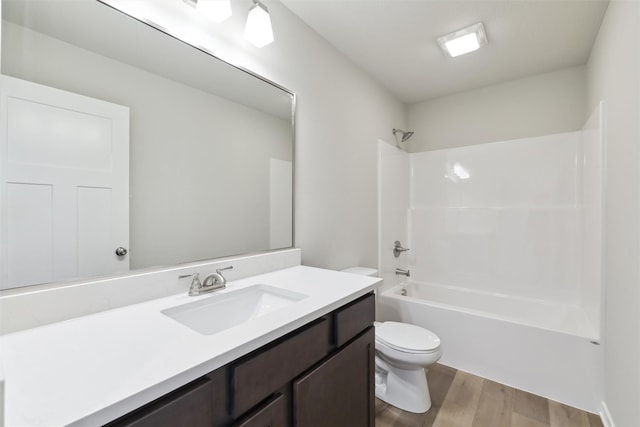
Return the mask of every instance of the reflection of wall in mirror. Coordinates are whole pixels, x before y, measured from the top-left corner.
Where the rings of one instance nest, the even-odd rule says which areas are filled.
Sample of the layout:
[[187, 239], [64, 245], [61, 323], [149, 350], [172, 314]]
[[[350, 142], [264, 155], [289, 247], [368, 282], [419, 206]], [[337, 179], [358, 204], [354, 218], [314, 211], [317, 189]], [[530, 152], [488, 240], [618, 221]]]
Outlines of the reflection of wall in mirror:
[[[129, 106], [131, 111], [130, 184], [131, 265], [133, 269], [270, 249], [270, 158], [292, 161], [291, 144], [292, 139], [290, 122], [97, 54], [22, 27], [3, 21], [2, 73], [116, 103]], [[20, 50], [5, 41], [11, 40], [21, 40]]]

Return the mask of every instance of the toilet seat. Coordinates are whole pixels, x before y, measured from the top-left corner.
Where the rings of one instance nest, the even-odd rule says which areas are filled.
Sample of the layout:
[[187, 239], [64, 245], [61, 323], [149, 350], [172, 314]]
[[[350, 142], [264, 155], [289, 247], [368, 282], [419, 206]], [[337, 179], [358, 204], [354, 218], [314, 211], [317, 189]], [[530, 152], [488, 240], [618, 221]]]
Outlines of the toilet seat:
[[425, 354], [438, 352], [440, 348], [440, 340], [438, 336], [432, 332], [419, 326], [391, 321], [375, 323], [375, 339], [392, 349], [403, 353], [420, 354]]

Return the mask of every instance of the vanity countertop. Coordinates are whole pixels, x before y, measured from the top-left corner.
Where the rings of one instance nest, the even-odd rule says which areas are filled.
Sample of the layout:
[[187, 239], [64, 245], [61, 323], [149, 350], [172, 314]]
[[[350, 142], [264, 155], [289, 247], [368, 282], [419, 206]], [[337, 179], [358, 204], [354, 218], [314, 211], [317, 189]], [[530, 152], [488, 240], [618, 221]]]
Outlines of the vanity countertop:
[[[0, 356], [5, 377], [4, 404], [4, 427], [23, 426], [96, 426], [117, 418], [282, 336], [372, 290], [380, 283], [381, 279], [303, 266], [298, 266], [227, 283], [227, 289], [198, 297], [190, 297], [183, 293], [6, 335], [0, 337]], [[259, 318], [212, 335], [202, 335], [161, 313], [165, 309], [201, 299], [209, 298], [256, 284], [264, 284], [304, 294], [309, 296], [285, 308], [268, 313]]]

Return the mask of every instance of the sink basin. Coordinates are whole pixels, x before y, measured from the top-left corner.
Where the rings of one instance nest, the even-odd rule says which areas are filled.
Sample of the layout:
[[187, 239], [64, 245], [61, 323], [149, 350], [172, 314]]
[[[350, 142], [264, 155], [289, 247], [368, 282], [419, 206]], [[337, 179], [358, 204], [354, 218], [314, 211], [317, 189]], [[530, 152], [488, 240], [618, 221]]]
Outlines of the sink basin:
[[272, 286], [259, 284], [235, 291], [212, 296], [196, 301], [160, 311], [165, 315], [203, 335], [211, 335], [288, 306], [307, 297], [307, 295], [281, 289]]

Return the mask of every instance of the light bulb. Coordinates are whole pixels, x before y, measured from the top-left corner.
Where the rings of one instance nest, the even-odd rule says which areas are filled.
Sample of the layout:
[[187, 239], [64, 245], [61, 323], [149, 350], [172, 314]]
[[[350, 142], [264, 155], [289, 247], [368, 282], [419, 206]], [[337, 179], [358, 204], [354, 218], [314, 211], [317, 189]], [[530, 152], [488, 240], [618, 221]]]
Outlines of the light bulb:
[[267, 8], [260, 3], [256, 2], [254, 6], [250, 9], [244, 33], [244, 38], [251, 43], [260, 48], [274, 41], [270, 17]]

